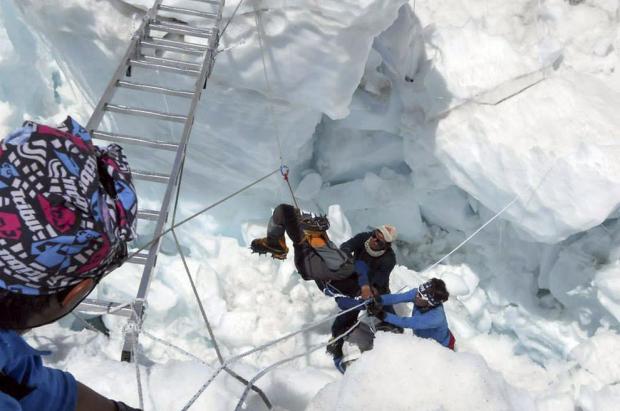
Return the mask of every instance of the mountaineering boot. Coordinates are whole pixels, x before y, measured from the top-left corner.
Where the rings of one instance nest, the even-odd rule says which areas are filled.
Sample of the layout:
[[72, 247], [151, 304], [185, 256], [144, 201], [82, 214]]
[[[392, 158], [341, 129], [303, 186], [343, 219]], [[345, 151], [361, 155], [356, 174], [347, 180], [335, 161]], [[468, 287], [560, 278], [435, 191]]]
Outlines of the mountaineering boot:
[[285, 260], [288, 252], [288, 248], [286, 245], [284, 237], [281, 237], [276, 239], [268, 237], [252, 240], [250, 248], [254, 253], [265, 254], [269, 253], [273, 256], [271, 257], [276, 259]]

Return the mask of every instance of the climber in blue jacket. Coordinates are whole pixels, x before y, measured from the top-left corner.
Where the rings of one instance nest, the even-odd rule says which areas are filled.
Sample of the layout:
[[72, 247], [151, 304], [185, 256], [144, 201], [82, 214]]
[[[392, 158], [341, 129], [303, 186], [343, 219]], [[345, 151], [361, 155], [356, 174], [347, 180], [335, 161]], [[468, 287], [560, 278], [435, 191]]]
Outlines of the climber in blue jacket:
[[[429, 338], [435, 340], [444, 346], [454, 350], [455, 338], [449, 330], [443, 304], [450, 297], [443, 280], [433, 278], [422, 284], [417, 288], [403, 293], [383, 295], [374, 299], [368, 306], [368, 313], [383, 321], [400, 327], [412, 329], [415, 335], [422, 338]], [[391, 305], [410, 301], [414, 303], [411, 317], [402, 317], [383, 310], [383, 305]]]

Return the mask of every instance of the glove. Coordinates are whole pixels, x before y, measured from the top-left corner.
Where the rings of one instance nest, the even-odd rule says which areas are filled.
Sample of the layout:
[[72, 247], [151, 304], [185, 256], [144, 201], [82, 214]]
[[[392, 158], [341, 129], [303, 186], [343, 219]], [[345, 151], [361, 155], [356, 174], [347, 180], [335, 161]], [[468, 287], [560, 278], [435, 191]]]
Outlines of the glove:
[[142, 410], [130, 407], [124, 403], [119, 401], [115, 401], [115, 406], [116, 404], [117, 411], [142, 411]]
[[385, 318], [385, 313], [383, 310], [383, 306], [380, 301], [380, 297], [375, 297], [367, 306], [367, 310], [368, 314], [382, 320]]

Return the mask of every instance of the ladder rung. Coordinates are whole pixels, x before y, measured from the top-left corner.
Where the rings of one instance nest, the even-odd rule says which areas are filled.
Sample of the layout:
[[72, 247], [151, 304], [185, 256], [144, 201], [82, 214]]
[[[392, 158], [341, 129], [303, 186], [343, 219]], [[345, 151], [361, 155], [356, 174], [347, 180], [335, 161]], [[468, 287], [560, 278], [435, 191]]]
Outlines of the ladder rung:
[[194, 49], [190, 49], [183, 47], [179, 46], [169, 45], [152, 41], [143, 41], [141, 42], [141, 46], [144, 47], [154, 48], [162, 50], [167, 51], [178, 53], [192, 54], [197, 55], [203, 55], [204, 51]]
[[179, 74], [190, 75], [196, 76], [200, 74], [200, 71], [191, 69], [177, 67], [164, 64], [160, 64], [148, 62], [143, 60], [136, 60], [132, 59], [128, 62], [131, 66], [140, 67], [148, 69], [161, 70], [167, 71]]
[[158, 45], [167, 45], [174, 46], [189, 50], [193, 50], [203, 52], [207, 50], [209, 46], [202, 44], [196, 43], [183, 41], [173, 40], [164, 38], [150, 37], [146, 37], [145, 40], [152, 42]]
[[153, 63], [159, 63], [181, 68], [185, 68], [197, 70], [200, 70], [202, 66], [198, 63], [194, 63], [181, 60], [165, 58], [146, 55], [142, 56], [143, 60]]
[[155, 221], [159, 220], [158, 219], [160, 214], [158, 210], [139, 209], [138, 212], [137, 217], [141, 219]]
[[177, 122], [184, 123], [187, 121], [187, 116], [176, 114], [172, 114], [138, 108], [134, 108], [120, 105], [109, 104], [109, 103], [104, 106], [104, 110], [123, 114], [141, 116], [154, 118], [164, 120]]
[[130, 263], [141, 264], [143, 265], [146, 264], [148, 257], [148, 253], [146, 252], [141, 252], [129, 258], [129, 260], [128, 260]]
[[124, 134], [111, 133], [109, 132], [96, 130], [91, 132], [92, 137], [108, 141], [120, 143], [131, 144], [154, 148], [163, 150], [174, 151], [178, 150], [178, 144], [161, 141], [145, 139]]
[[161, 20], [156, 18], [150, 21], [150, 25], [154, 24], [165, 27], [170, 28], [175, 28], [179, 29], [190, 30], [203, 33], [207, 33], [212, 34], [217, 33], [218, 29], [215, 27], [198, 27], [189, 25], [186, 23], [179, 23], [166, 20]]
[[179, 34], [191, 36], [195, 37], [210, 38], [214, 35], [214, 31], [207, 31], [199, 29], [194, 28], [189, 26], [180, 25], [162, 22], [150, 23], [148, 27], [151, 30], [161, 31], [174, 34]]
[[77, 308], [77, 311], [86, 313], [102, 315], [103, 314], [111, 314], [128, 317], [132, 317], [133, 311], [130, 304], [126, 304], [86, 298], [82, 301]]
[[120, 87], [142, 91], [170, 95], [170, 96], [192, 98], [194, 94], [194, 91], [180, 90], [174, 89], [158, 86], [140, 83], [136, 83], [124, 80], [119, 80], [116, 84]]
[[202, 3], [204, 3], [216, 5], [221, 5], [221, 1], [217, 0], [192, 0], [194, 1]]
[[140, 180], [156, 182], [161, 183], [167, 183], [170, 179], [169, 175], [147, 171], [139, 170], [132, 169], [132, 175], [135, 179]]
[[160, 5], [159, 8], [160, 11], [173, 12], [173, 13], [189, 15], [201, 17], [206, 18], [216, 19], [219, 17], [217, 13], [206, 12], [202, 11], [189, 9], [185, 8], [168, 6], [164, 5]]

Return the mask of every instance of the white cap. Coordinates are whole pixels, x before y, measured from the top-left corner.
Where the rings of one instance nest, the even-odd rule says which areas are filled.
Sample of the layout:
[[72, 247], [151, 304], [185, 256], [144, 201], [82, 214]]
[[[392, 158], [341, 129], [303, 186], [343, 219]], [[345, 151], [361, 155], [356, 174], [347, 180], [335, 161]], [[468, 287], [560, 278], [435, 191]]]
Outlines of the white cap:
[[397, 231], [395, 227], [391, 225], [385, 224], [381, 226], [376, 229], [381, 232], [386, 242], [391, 243], [396, 240], [397, 236]]

